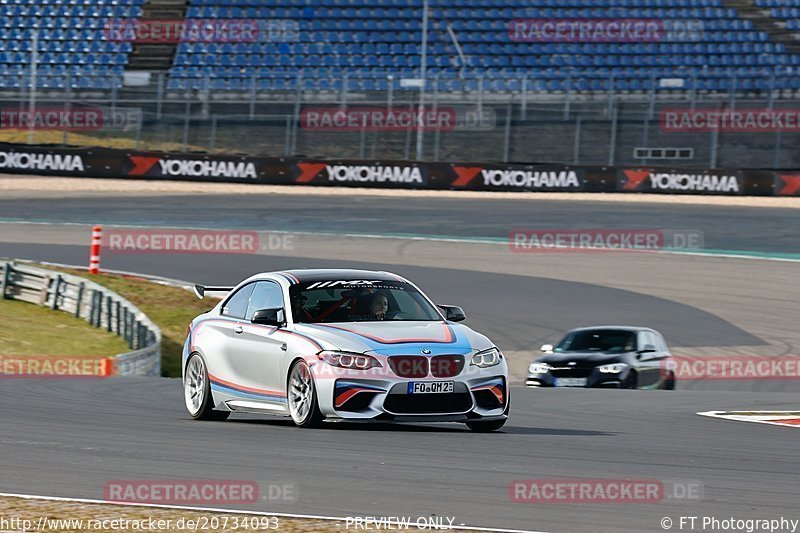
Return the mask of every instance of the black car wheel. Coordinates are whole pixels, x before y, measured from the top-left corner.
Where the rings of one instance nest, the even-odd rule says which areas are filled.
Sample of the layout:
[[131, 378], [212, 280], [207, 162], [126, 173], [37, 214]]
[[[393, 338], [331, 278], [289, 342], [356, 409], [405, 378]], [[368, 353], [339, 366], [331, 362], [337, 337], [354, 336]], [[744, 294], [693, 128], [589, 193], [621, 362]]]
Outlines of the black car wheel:
[[622, 386], [623, 389], [638, 389], [638, 377], [636, 371], [630, 370], [625, 380], [623, 381]]

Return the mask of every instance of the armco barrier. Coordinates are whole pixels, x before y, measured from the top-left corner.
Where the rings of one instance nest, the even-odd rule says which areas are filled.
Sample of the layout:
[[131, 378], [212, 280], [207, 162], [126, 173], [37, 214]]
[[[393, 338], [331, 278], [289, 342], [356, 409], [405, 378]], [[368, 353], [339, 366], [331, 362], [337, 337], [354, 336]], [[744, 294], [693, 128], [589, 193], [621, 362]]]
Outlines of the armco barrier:
[[97, 148], [75, 149], [0, 143], [0, 172], [106, 178], [187, 180], [194, 181], [420, 189], [502, 191], [603, 192], [778, 196], [800, 196], [800, 170], [711, 170], [662, 167], [599, 167], [539, 164], [510, 164], [477, 162], [453, 163], [398, 161], [322, 160], [307, 158], [275, 158], [197, 154], [178, 154]]
[[92, 325], [117, 334], [125, 339], [132, 351], [113, 356], [114, 374], [125, 375], [161, 376], [161, 331], [145, 314], [123, 297], [95, 283], [77, 276], [28, 266], [17, 265], [12, 262], [0, 262], [0, 298], [24, 301], [69, 313], [84, 319]]

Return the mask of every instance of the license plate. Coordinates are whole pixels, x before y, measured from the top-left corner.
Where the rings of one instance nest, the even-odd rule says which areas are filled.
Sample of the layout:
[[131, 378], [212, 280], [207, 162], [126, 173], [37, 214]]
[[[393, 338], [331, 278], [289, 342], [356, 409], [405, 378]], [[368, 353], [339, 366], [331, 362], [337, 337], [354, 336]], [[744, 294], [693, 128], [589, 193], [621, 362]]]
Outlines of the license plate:
[[443, 393], [454, 393], [454, 381], [430, 381], [428, 382], [408, 382], [408, 394], [420, 394]]
[[555, 387], [582, 387], [586, 386], [587, 382], [587, 378], [555, 378]]

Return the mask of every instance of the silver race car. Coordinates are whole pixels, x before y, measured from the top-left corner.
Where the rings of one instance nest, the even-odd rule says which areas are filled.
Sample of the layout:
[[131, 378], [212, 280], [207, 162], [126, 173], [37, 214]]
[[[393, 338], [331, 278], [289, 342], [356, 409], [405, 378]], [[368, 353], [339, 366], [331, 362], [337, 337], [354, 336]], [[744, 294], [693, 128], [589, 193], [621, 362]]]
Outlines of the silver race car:
[[489, 339], [458, 322], [466, 318], [461, 308], [434, 304], [412, 282], [392, 273], [357, 270], [295, 270], [254, 275], [234, 287], [194, 287], [199, 297], [213, 291], [229, 293], [214, 308], [192, 320], [183, 351], [183, 379], [186, 407], [194, 419], [225, 420], [232, 411], [290, 416], [299, 427], [311, 427], [325, 420], [376, 421], [462, 422], [475, 431], [493, 431], [503, 426], [509, 413], [508, 371], [505, 357]]

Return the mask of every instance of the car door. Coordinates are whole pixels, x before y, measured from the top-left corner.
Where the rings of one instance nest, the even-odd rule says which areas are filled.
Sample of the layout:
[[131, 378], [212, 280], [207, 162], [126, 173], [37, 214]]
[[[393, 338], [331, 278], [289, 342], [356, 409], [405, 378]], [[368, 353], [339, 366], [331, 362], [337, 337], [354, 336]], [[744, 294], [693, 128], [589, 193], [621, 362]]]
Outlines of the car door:
[[[243, 286], [230, 295], [224, 303], [220, 311], [220, 319], [210, 321], [210, 326], [216, 339], [214, 357], [208, 364], [210, 379], [227, 394], [237, 395], [242, 391], [241, 387], [247, 379], [246, 368], [238, 354], [242, 349], [241, 336], [244, 330], [244, 322], [251, 295], [255, 287], [254, 282]], [[203, 333], [207, 339], [209, 333]]]
[[638, 350], [651, 349], [656, 350], [649, 353], [643, 353], [638, 356], [640, 370], [639, 373], [639, 387], [655, 386], [659, 381], [661, 376], [661, 365], [664, 355], [659, 342], [654, 333], [650, 331], [642, 331], [639, 333]]
[[286, 352], [285, 334], [277, 327], [251, 323], [251, 319], [257, 310], [272, 308], [284, 308], [282, 287], [274, 281], [265, 280], [256, 282], [241, 324], [242, 330], [236, 343], [236, 351], [231, 355], [236, 361], [236, 365], [242, 374], [242, 384], [252, 389], [250, 399], [282, 404], [285, 400], [285, 376], [280, 374], [281, 360]]

